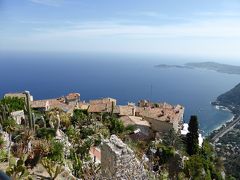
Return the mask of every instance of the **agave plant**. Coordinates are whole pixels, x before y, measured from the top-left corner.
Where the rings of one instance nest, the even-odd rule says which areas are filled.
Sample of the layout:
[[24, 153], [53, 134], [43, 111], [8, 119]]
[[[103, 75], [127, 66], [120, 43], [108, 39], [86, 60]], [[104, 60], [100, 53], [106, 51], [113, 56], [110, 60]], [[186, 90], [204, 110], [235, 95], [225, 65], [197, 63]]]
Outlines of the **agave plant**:
[[23, 138], [21, 138], [23, 145], [24, 143], [24, 147], [27, 153], [31, 151], [31, 142], [34, 138], [34, 131], [27, 129], [25, 129], [25, 131], [21, 133], [21, 137]]

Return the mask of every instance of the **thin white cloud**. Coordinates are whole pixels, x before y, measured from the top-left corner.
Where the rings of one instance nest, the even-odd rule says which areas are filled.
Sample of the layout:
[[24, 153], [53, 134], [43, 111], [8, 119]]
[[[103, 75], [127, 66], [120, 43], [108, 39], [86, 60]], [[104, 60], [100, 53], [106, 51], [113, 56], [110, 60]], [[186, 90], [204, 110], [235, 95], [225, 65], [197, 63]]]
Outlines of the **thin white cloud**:
[[213, 18], [211, 17], [216, 18], [240, 18], [240, 12], [232, 11], [214, 12], [216, 11], [207, 11], [209, 12], [204, 12], [194, 13], [194, 15], [201, 16], [207, 18], [205, 17], [209, 18]]
[[190, 19], [185, 17], [179, 16], [171, 16], [167, 14], [160, 13], [155, 11], [133, 11], [129, 12], [117, 12], [116, 14], [118, 15], [131, 17], [132, 18], [137, 17], [141, 17], [152, 18], [168, 20], [188, 20]]
[[135, 16], [140, 16], [155, 17], [161, 17], [165, 18], [166, 16], [166, 14], [162, 14], [154, 11], [138, 11], [134, 12], [132, 11], [130, 12], [118, 12], [115, 14], [120, 15]]
[[56, 7], [61, 5], [64, 1], [65, 0], [30, 0], [32, 3], [41, 4], [41, 5], [54, 6]]
[[196, 22], [192, 22], [180, 24], [166, 25], [135, 25], [120, 23], [109, 22], [105, 21], [93, 22], [89, 22], [77, 24], [70, 26], [65, 26], [61, 28], [52, 28], [46, 29], [42, 28], [42, 34], [39, 28], [38, 30], [39, 34], [33, 34], [34, 37], [40, 36], [42, 39], [44, 36], [49, 37], [73, 37], [92, 38], [112, 36], [118, 37], [139, 38], [174, 38], [181, 37], [202, 38], [200, 37], [209, 38], [235, 38], [240, 37], [240, 21], [238, 20], [221, 19], [221, 20], [216, 19], [214, 20], [208, 20]]
[[232, 18], [229, 14], [224, 17], [219, 18], [209, 14], [203, 15], [201, 16], [206, 16], [206, 18], [200, 18], [192, 19], [186, 22], [178, 23], [175, 22], [167, 24], [138, 24], [135, 22], [131, 22], [122, 20], [98, 21], [76, 22], [63, 21], [55, 26], [46, 26], [49, 28], [44, 28], [44, 26], [37, 27], [31, 32], [13, 36], [6, 36], [1, 40], [4, 44], [3, 48], [7, 47], [12, 49], [12, 46], [19, 48], [31, 49], [38, 50], [38, 49], [64, 51], [83, 51], [128, 52], [151, 53], [186, 54], [201, 55], [208, 55], [222, 57], [240, 57], [240, 18], [236, 17]]

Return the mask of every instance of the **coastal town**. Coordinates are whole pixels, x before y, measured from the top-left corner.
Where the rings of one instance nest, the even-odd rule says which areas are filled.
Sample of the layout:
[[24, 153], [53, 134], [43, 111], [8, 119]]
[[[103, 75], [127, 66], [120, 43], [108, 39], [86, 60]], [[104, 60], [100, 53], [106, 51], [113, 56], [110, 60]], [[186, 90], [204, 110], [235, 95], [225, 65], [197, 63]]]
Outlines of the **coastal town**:
[[[198, 132], [198, 127], [196, 131], [197, 144], [193, 150], [192, 134], [192, 124], [183, 123], [184, 111], [184, 107], [180, 105], [171, 105], [167, 103], [156, 103], [145, 100], [141, 100], [136, 104], [131, 102], [125, 105], [118, 105], [117, 100], [110, 97], [86, 101], [82, 100], [80, 93], [70, 93], [64, 96], [48, 99], [35, 100], [28, 90], [20, 93], [9, 93], [5, 94], [2, 100], [1, 111], [1, 126], [0, 130], [1, 138], [0, 169], [16, 179], [32, 177], [34, 179], [42, 178], [59, 179], [100, 179], [104, 178], [109, 179], [157, 179], [165, 177], [172, 179], [180, 176], [186, 180], [195, 169], [190, 169], [195, 160], [186, 155], [186, 146], [188, 154], [193, 155], [198, 152], [198, 149], [204, 152], [207, 145], [202, 136]], [[199, 172], [201, 176], [205, 176], [207, 171], [203, 167], [203, 171]], [[225, 176], [222, 174], [216, 175], [215, 169], [213, 174], [208, 174], [208, 176]], [[21, 161], [22, 171], [17, 172], [17, 168]], [[196, 116], [192, 116], [190, 121], [197, 122]], [[223, 170], [218, 170], [223, 174]]]

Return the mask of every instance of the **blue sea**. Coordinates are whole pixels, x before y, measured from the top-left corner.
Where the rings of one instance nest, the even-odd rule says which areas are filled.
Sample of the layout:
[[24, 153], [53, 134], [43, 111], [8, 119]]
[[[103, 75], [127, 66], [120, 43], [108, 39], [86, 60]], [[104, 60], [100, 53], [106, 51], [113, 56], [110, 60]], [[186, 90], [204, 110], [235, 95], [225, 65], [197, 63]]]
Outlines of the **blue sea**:
[[[191, 115], [198, 115], [201, 129], [205, 135], [225, 122], [232, 118], [232, 114], [226, 111], [218, 110], [209, 103], [215, 100], [217, 96], [227, 91], [240, 82], [240, 75], [230, 75], [202, 69], [186, 69], [174, 68], [164, 69], [153, 67], [159, 64], [181, 64], [197, 61], [189, 58], [167, 57], [142, 56], [140, 57], [132, 55], [94, 54], [80, 54], [34, 53], [30, 54], [22, 53], [0, 53], [0, 94], [2, 97], [4, 93], [28, 90], [32, 93], [35, 99], [43, 99], [57, 97], [64, 95], [70, 92], [80, 92], [82, 100], [86, 100], [105, 97], [112, 97], [117, 99], [119, 104], [125, 104], [129, 102], [137, 102], [141, 99], [147, 99], [158, 102], [167, 102], [173, 104], [180, 104], [185, 106], [185, 121], [187, 122]], [[202, 62], [207, 60], [198, 60]]]

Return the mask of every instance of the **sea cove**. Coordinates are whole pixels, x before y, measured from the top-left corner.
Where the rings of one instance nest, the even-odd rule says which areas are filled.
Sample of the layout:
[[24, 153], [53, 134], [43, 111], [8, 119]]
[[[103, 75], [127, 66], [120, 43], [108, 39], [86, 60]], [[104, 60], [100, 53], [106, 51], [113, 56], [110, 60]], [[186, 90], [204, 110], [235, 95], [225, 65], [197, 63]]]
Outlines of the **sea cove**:
[[205, 135], [227, 121], [232, 118], [232, 113], [217, 109], [209, 103], [215, 100], [221, 94], [229, 90], [239, 82], [239, 75], [230, 75], [202, 69], [171, 68], [161, 69], [154, 67], [158, 64], [175, 64], [180, 65], [192, 61], [188, 59], [184, 62], [183, 60], [178, 61], [178, 58], [123, 56], [107, 55], [58, 55], [50, 54], [28, 55], [24, 54], [14, 55], [6, 55], [2, 54], [0, 57], [1, 64], [0, 79], [0, 94], [17, 91], [30, 90], [36, 99], [57, 97], [70, 92], [79, 92], [81, 95], [81, 100], [86, 100], [104, 97], [112, 97], [117, 99], [119, 104], [125, 104], [128, 102], [137, 102], [141, 99], [148, 99], [155, 102], [167, 102], [173, 104], [180, 104], [185, 106], [185, 121], [189, 120], [190, 115], [195, 114], [199, 116], [200, 126]]

